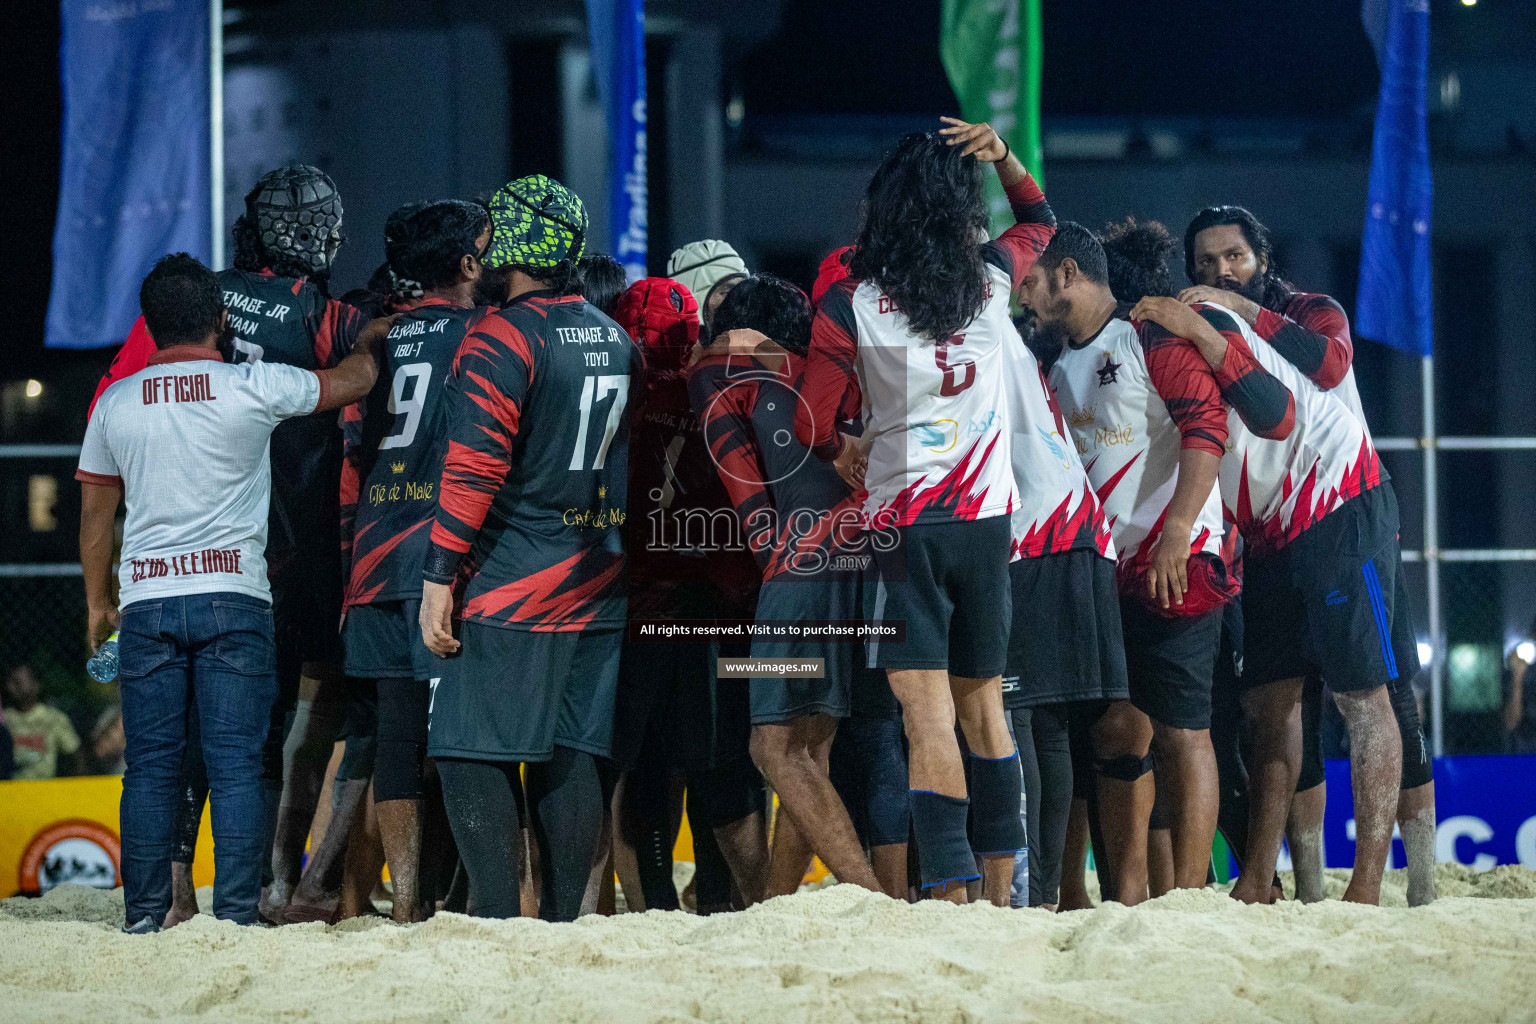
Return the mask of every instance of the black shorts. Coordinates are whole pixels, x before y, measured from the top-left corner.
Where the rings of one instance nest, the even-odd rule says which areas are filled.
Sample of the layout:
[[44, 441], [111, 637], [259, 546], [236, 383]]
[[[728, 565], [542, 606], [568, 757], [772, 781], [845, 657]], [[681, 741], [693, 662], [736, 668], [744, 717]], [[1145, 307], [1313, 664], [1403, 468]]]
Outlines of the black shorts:
[[[632, 770], [642, 763], [691, 772], [707, 772], [749, 756], [750, 728], [749, 687], [745, 679], [719, 680], [715, 671], [718, 657], [746, 657], [751, 650], [748, 642], [626, 641], [622, 646], [615, 710], [613, 759], [623, 770]], [[674, 593], [673, 617], [680, 619], [711, 619], [720, 613], [722, 597], [712, 586], [680, 587]]]
[[461, 650], [453, 657], [437, 660], [438, 674], [430, 679], [428, 755], [488, 761], [548, 761], [557, 745], [607, 758], [612, 747], [614, 700], [623, 632], [619, 630], [556, 632], [513, 630], [472, 622], [460, 626]]
[[885, 641], [870, 645], [870, 664], [885, 669], [939, 669], [961, 677], [984, 678], [1001, 675], [1006, 665], [1011, 608], [1008, 566], [1010, 551], [1010, 519], [1005, 515], [985, 519], [909, 525], [882, 531], [886, 538], [873, 545], [880, 575], [873, 617], [876, 622], [905, 622], [905, 640], [901, 643]]
[[419, 620], [420, 600], [404, 599], [353, 606], [348, 612], [342, 633], [345, 649], [345, 672], [348, 676], [370, 679], [403, 678], [424, 681], [439, 674], [440, 661], [424, 645]]
[[[884, 671], [869, 667], [863, 642], [831, 642], [820, 638], [801, 641], [753, 640], [750, 657], [766, 659], [823, 659], [823, 678], [752, 677], [749, 682], [752, 725], [782, 723], [801, 716], [820, 713], [839, 718], [849, 717], [857, 708], [875, 716], [892, 714], [895, 701]], [[864, 620], [873, 601], [872, 588], [858, 576], [824, 579], [808, 579], [783, 576], [764, 582], [759, 592], [756, 616], [759, 620], [809, 622], [832, 620]]]
[[290, 574], [287, 578], [271, 580], [275, 640], [278, 650], [295, 663], [320, 662], [340, 667], [344, 658], [340, 630], [342, 601], [341, 568], [338, 558], [323, 557], [313, 574]]
[[1086, 700], [1123, 699], [1128, 695], [1126, 662], [1114, 562], [1091, 549], [1083, 548], [1014, 561], [1009, 567], [1013, 619], [1009, 634], [1009, 654], [1002, 683], [1004, 707], [1012, 709]]
[[1319, 672], [1337, 692], [1365, 691], [1394, 682], [1401, 674], [1392, 641], [1397, 572], [1400, 562], [1397, 503], [1390, 486], [1379, 486], [1343, 503], [1277, 552], [1247, 561], [1243, 593], [1245, 629], [1242, 685], [1244, 689]]
[[1194, 730], [1208, 729], [1211, 723], [1213, 675], [1221, 642], [1223, 610], [1219, 608], [1200, 615], [1172, 618], [1158, 615], [1136, 597], [1122, 597], [1121, 608], [1131, 703], [1155, 721], [1169, 727]]

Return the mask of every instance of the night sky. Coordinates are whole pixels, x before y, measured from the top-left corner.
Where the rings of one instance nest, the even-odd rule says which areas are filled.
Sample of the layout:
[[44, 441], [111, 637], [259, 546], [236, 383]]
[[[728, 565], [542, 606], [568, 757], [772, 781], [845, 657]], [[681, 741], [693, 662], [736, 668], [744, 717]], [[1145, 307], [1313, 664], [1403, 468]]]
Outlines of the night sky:
[[[1049, 115], [1222, 115], [1242, 117], [1341, 116], [1371, 104], [1378, 76], [1354, 0], [1184, 0], [1045, 0], [1044, 112]], [[746, 101], [747, 117], [819, 113], [924, 114], [956, 109], [938, 57], [938, 0], [789, 0], [777, 36], [733, 60], [729, 68]], [[0, 247], [0, 276], [12, 300], [8, 377], [43, 372], [66, 354], [46, 355], [41, 348], [59, 164], [58, 20], [56, 4], [30, 3], [36, 13], [10, 20], [4, 113], [8, 155], [4, 204], [7, 244]]]

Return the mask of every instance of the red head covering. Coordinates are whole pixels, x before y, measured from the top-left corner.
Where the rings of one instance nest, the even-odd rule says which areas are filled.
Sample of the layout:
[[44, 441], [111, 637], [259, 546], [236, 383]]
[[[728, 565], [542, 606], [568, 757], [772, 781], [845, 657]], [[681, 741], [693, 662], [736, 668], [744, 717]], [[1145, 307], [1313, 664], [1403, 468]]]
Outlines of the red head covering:
[[848, 277], [850, 272], [849, 267], [855, 248], [850, 245], [834, 250], [821, 263], [811, 293], [812, 304], [819, 304], [826, 291], [835, 283]]
[[675, 370], [682, 368], [699, 336], [700, 326], [697, 303], [687, 288], [672, 279], [663, 277], [648, 277], [638, 281], [623, 292], [617, 301], [614, 318], [644, 352], [648, 364], [652, 369]]

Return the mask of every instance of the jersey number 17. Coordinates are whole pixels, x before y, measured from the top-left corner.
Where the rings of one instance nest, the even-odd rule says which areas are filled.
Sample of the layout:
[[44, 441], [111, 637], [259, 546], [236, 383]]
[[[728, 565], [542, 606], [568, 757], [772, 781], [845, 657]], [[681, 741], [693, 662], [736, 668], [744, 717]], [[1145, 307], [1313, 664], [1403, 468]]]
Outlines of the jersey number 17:
[[602, 438], [590, 468], [594, 470], [603, 468], [608, 451], [625, 409], [630, 377], [626, 374], [613, 375], [589, 375], [584, 379], [579, 408], [578, 432], [569, 467], [571, 471], [584, 470], [589, 426], [594, 410], [611, 392], [615, 396], [607, 412]]

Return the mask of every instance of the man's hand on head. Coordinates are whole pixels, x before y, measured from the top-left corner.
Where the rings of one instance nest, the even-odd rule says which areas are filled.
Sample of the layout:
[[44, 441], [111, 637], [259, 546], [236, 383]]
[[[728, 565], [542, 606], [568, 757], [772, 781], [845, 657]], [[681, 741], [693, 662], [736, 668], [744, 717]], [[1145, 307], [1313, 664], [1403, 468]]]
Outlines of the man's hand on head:
[[973, 124], [951, 117], [940, 117], [947, 126], [939, 130], [939, 134], [944, 137], [947, 144], [963, 146], [962, 156], [974, 155], [978, 160], [993, 163], [1001, 160], [1010, 153], [1007, 145], [990, 125], [985, 123]]

